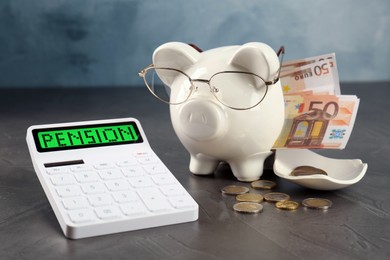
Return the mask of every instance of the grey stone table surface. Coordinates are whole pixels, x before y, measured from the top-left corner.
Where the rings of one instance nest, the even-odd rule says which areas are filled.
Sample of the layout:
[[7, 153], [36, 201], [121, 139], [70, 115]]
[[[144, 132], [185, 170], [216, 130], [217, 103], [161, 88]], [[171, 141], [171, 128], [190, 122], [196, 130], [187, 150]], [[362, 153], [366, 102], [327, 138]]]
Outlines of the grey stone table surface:
[[[373, 83], [341, 83], [342, 94], [356, 94], [361, 100], [358, 115], [350, 141], [344, 150], [320, 151], [320, 153], [335, 158], [359, 158], [368, 163], [368, 171], [360, 182], [344, 189], [333, 191], [320, 191], [307, 189], [279, 178], [270, 170], [266, 170], [262, 178], [277, 182], [276, 191], [288, 193], [294, 200], [299, 202], [308, 197], [321, 197], [330, 199], [334, 205], [327, 211], [305, 209], [301, 207], [294, 211], [277, 210], [273, 204], [264, 202], [264, 211], [254, 215], [239, 214], [231, 210], [236, 198], [220, 194], [220, 189], [226, 185], [239, 184], [249, 187], [249, 183], [241, 183], [236, 180], [228, 166], [222, 164], [213, 175], [205, 177], [194, 176], [188, 171], [189, 155], [176, 137], [170, 122], [168, 107], [154, 99], [145, 88], [80, 88], [0, 89], [0, 259], [390, 259], [390, 92], [390, 82]], [[49, 123], [115, 118], [134, 117], [140, 120], [153, 149], [197, 202], [199, 206], [199, 219], [193, 222], [121, 233], [77, 240], [72, 240], [65, 238], [34, 171], [25, 140], [26, 130], [31, 125]]]

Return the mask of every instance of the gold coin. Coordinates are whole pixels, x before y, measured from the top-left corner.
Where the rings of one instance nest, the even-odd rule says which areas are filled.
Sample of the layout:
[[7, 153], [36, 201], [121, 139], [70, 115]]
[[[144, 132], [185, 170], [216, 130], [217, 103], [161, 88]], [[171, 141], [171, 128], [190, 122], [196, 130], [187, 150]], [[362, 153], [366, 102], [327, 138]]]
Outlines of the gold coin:
[[245, 193], [249, 192], [249, 188], [242, 186], [234, 185], [230, 185], [221, 189], [221, 191], [223, 194], [230, 195], [234, 195], [245, 194]]
[[252, 214], [260, 212], [263, 210], [263, 206], [261, 204], [250, 202], [240, 202], [233, 205], [233, 209], [238, 212], [243, 213], [252, 213]]
[[259, 202], [263, 201], [263, 196], [259, 194], [253, 193], [248, 193], [244, 194], [241, 194], [236, 196], [236, 200], [242, 202], [250, 202], [261, 203]]
[[285, 200], [287, 201], [279, 201], [275, 203], [275, 206], [280, 209], [289, 210], [294, 210], [298, 208], [299, 206], [299, 204], [297, 202], [293, 201]]
[[290, 174], [292, 176], [299, 176], [316, 175], [316, 174], [323, 175], [329, 175], [323, 170], [315, 167], [309, 166], [298, 166], [300, 167], [296, 167]]
[[327, 199], [317, 198], [308, 198], [302, 201], [303, 206], [304, 206], [308, 208], [319, 209], [323, 209], [325, 210], [331, 207], [332, 206], [332, 202], [331, 201]]
[[290, 199], [290, 196], [288, 194], [276, 192], [272, 192], [265, 194], [264, 197], [265, 200], [271, 202], [285, 201]]
[[266, 180], [257, 180], [259, 181], [255, 181], [251, 183], [251, 187], [255, 189], [273, 189], [276, 185], [276, 183], [272, 181]]

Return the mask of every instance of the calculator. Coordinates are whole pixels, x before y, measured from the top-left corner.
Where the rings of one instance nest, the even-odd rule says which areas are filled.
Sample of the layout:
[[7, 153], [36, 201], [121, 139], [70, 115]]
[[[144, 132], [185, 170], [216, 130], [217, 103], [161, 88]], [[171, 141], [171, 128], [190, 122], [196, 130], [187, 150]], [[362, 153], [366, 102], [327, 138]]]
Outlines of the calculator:
[[174, 224], [194, 221], [198, 220], [198, 205], [151, 148], [139, 121], [134, 118], [117, 119], [40, 125], [28, 127], [26, 138], [34, 169], [65, 236], [72, 239], [76, 239], [121, 232]]

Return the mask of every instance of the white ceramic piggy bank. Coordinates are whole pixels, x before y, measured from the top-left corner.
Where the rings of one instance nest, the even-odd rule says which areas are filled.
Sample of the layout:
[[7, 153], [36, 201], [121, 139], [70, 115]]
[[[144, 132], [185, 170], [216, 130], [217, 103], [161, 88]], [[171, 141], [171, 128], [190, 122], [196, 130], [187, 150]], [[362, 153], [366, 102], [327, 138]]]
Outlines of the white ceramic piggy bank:
[[172, 68], [171, 72], [183, 72], [172, 78], [172, 74], [157, 73], [161, 80], [170, 86], [170, 111], [172, 123], [176, 134], [191, 156], [189, 168], [191, 172], [197, 175], [204, 175], [213, 173], [221, 161], [228, 162], [236, 178], [241, 181], [251, 181], [259, 179], [263, 172], [264, 161], [272, 152], [270, 151], [283, 126], [284, 118], [284, 99], [278, 75], [280, 66], [278, 57], [272, 48], [262, 43], [248, 43], [241, 46], [228, 46], [200, 52], [186, 43], [173, 42], [164, 44], [156, 49], [153, 56], [154, 68]]

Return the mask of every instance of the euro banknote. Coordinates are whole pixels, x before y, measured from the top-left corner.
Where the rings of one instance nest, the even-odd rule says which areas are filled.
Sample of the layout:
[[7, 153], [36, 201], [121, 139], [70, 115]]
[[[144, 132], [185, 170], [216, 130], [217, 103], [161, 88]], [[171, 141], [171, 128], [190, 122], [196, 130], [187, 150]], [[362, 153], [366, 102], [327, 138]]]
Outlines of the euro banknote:
[[352, 131], [356, 117], [360, 99], [355, 96], [349, 95], [315, 94], [309, 91], [299, 92], [284, 95], [285, 103], [285, 119], [284, 126], [280, 134], [273, 147], [274, 149], [289, 148], [308, 148], [331, 149], [342, 149], [346, 146]]
[[325, 92], [332, 94], [341, 95], [337, 66], [336, 57], [334, 53], [326, 54], [308, 58], [283, 62], [281, 66], [281, 71], [280, 78], [284, 94], [287, 94], [304, 91], [310, 89], [316, 92]]

